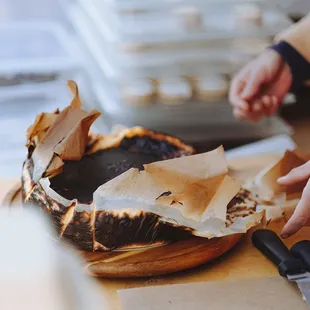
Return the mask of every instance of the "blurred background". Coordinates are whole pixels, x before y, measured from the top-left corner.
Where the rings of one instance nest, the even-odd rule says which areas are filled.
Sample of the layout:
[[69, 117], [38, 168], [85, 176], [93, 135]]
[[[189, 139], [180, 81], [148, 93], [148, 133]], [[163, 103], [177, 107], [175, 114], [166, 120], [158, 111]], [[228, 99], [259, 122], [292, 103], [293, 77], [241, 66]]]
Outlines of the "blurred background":
[[1, 177], [15, 177], [20, 175], [21, 166], [26, 154], [25, 142], [26, 130], [39, 112], [52, 112], [57, 108], [62, 109], [70, 103], [71, 98], [66, 87], [66, 80], [72, 79], [78, 82], [83, 102], [87, 108], [98, 108], [104, 115], [96, 122], [95, 130], [107, 132], [115, 125], [131, 126], [139, 125], [175, 135], [194, 145], [200, 150], [206, 150], [221, 143], [228, 148], [275, 135], [293, 133], [294, 123], [309, 119], [309, 91], [307, 87], [287, 96], [279, 115], [267, 119], [256, 125], [234, 120], [227, 96], [231, 78], [243, 65], [271, 44], [274, 36], [298, 20], [310, 11], [310, 1], [302, 0], [147, 0], [0, 0], [0, 38], [1, 42], [0, 57], [0, 171]]

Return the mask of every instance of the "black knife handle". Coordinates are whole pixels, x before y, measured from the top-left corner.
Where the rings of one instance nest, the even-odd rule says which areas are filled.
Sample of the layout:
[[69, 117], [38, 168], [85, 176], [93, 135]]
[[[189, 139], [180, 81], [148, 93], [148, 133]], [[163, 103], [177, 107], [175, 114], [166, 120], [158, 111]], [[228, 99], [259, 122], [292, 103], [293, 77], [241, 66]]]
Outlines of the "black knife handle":
[[294, 256], [302, 261], [308, 271], [310, 272], [310, 242], [309, 240], [305, 240], [297, 243], [291, 248], [291, 252]]
[[259, 250], [270, 260], [278, 267], [279, 274], [285, 278], [288, 274], [293, 274], [300, 273], [305, 271], [305, 267], [300, 260], [295, 258], [288, 248], [286, 247], [282, 241], [275, 232], [268, 230], [262, 229], [254, 232], [252, 236], [252, 241], [256, 248]]

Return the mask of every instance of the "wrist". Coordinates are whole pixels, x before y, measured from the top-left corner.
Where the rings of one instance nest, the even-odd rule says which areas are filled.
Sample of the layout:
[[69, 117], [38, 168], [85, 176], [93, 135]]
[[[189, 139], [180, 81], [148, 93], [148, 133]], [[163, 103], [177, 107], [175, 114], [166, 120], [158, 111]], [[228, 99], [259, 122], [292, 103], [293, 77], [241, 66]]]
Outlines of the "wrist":
[[284, 41], [280, 41], [280, 42], [276, 44], [271, 46], [270, 49], [278, 53], [286, 63], [289, 66], [292, 77], [293, 82], [292, 84], [292, 88], [297, 88], [301, 86], [306, 80], [310, 78], [310, 63], [292, 46], [288, 43]]

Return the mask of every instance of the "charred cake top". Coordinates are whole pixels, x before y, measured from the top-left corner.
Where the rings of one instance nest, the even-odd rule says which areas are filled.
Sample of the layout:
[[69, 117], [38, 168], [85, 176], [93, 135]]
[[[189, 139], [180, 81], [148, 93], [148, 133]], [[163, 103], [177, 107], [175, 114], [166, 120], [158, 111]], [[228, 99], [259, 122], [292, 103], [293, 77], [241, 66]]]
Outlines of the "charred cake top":
[[[90, 203], [93, 198], [93, 194], [98, 187], [107, 182], [131, 168], [136, 168], [143, 170], [143, 165], [158, 161], [182, 156], [191, 154], [191, 149], [183, 146], [177, 139], [175, 144], [166, 140], [164, 135], [157, 136], [154, 132], [147, 130], [138, 130], [134, 128], [128, 131], [128, 137], [124, 137], [117, 146], [113, 146], [105, 149], [98, 149], [93, 153], [83, 156], [81, 160], [77, 161], [64, 161], [63, 172], [50, 179], [51, 188], [64, 197], [71, 200], [75, 198], [82, 203]], [[133, 135], [135, 131], [140, 135]]]

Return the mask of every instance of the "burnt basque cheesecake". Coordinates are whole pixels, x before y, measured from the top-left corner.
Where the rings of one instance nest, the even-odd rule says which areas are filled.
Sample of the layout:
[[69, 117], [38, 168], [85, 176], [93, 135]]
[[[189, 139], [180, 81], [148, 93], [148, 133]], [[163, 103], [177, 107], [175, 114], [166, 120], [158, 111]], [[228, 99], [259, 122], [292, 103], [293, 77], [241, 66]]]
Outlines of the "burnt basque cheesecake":
[[[30, 202], [40, 206], [51, 215], [54, 224], [59, 234], [80, 248], [86, 250], [105, 250], [133, 248], [150, 244], [159, 244], [169, 240], [173, 240], [189, 236], [187, 230], [179, 229], [167, 224], [161, 224], [159, 216], [142, 212], [137, 216], [129, 213], [118, 214], [112, 211], [98, 211], [93, 214], [78, 205], [91, 205], [93, 194], [99, 186], [121, 174], [131, 168], [143, 169], [143, 164], [192, 154], [192, 149], [176, 139], [141, 128], [132, 128], [127, 130], [124, 135], [120, 134], [114, 144], [106, 148], [99, 148], [93, 153], [84, 156], [78, 161], [64, 161], [63, 172], [50, 178], [50, 187], [61, 196], [69, 200], [77, 199], [77, 204], [71, 209], [49, 196], [39, 184], [34, 185], [32, 177], [34, 167], [34, 163], [30, 155], [24, 163], [22, 180], [24, 192], [24, 201]], [[89, 149], [95, 146], [90, 144]], [[32, 188], [29, 193], [28, 188]]]
[[[59, 237], [63, 238], [82, 250], [91, 251], [122, 250], [151, 245], [157, 245], [191, 236], [193, 229], [180, 225], [176, 225], [162, 220], [161, 216], [147, 211], [119, 210], [100, 208], [93, 204], [93, 196], [98, 187], [119, 176], [131, 168], [144, 169], [143, 165], [165, 160], [187, 156], [194, 154], [194, 149], [177, 138], [140, 127], [127, 128], [106, 136], [92, 133], [88, 130], [92, 123], [100, 114], [96, 111], [86, 112], [81, 109], [77, 88], [74, 82], [69, 82], [69, 86], [75, 97], [70, 106], [61, 112], [58, 110], [53, 113], [43, 113], [38, 115], [33, 125], [29, 127], [27, 135], [28, 156], [24, 163], [22, 173], [22, 185], [24, 206], [38, 206], [45, 212], [49, 214]], [[238, 216], [245, 216], [254, 213], [256, 205], [249, 192], [240, 191], [228, 206], [227, 217], [227, 225], [233, 223]]]

